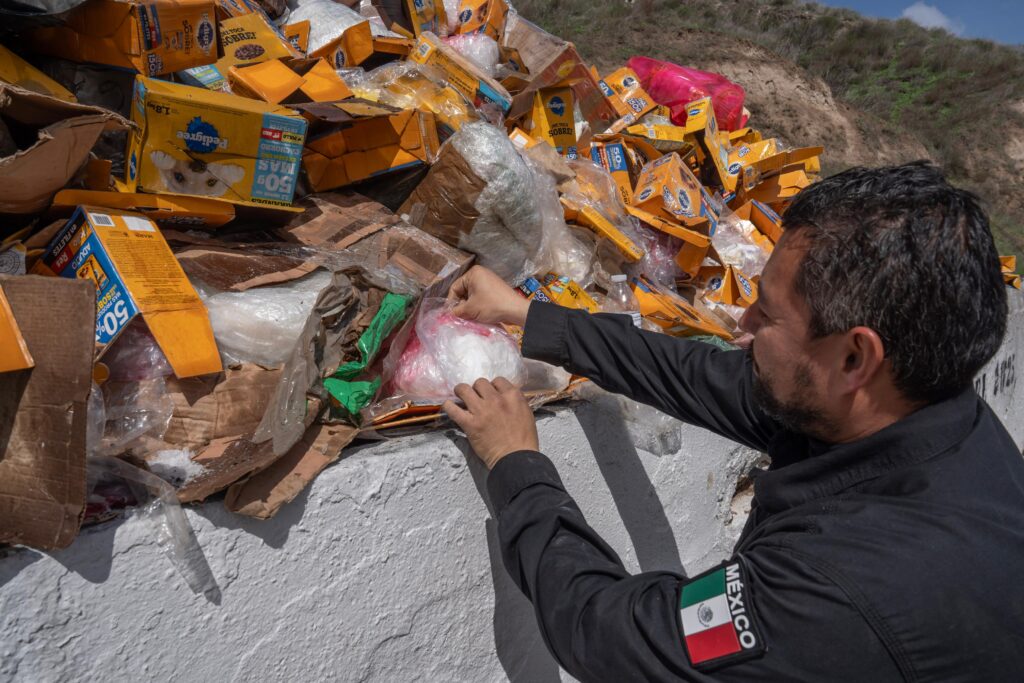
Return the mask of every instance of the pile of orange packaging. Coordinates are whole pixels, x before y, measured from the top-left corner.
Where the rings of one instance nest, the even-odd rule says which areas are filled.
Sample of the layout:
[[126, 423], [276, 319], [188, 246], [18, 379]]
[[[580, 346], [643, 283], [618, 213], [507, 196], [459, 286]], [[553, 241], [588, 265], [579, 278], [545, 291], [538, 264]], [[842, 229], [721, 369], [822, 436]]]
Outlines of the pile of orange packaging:
[[[394, 383], [422, 317], [421, 302], [443, 299], [453, 281], [475, 263], [493, 269], [526, 297], [593, 312], [611, 309], [608, 293], [625, 274], [643, 329], [727, 346], [740, 335], [738, 320], [757, 297], [759, 274], [782, 233], [780, 214], [820, 172], [821, 147], [793, 148], [748, 126], [742, 87], [718, 75], [641, 56], [605, 73], [584, 62], [574, 45], [533, 25], [502, 0], [301, 1], [288, 5], [250, 0], [83, 0], [58, 16], [10, 19], [0, 59], [0, 371], [5, 413], [14, 417], [0, 442], [0, 542], [51, 548], [68, 545], [82, 524], [107, 518], [169, 486], [180, 503], [197, 502], [222, 491], [228, 509], [257, 518], [271, 517], [356, 439], [379, 438], [441, 423], [440, 400], [396, 394]], [[548, 371], [539, 386], [525, 387], [536, 404], [569, 398], [581, 381]], [[1007, 259], [1007, 282], [1020, 286]]]

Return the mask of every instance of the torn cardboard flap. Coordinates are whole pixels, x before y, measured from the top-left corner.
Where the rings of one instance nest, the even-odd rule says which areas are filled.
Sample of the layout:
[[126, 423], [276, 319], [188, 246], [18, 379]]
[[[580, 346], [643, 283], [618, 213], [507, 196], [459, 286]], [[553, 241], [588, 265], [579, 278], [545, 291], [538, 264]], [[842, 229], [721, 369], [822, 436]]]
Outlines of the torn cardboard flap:
[[288, 225], [275, 231], [279, 237], [288, 241], [319, 248], [344, 249], [382, 229], [399, 223], [401, 219], [382, 205], [356, 193], [326, 192], [305, 197], [299, 204], [304, 210], [302, 214], [295, 216]]
[[358, 428], [345, 425], [325, 425], [315, 424], [307, 431], [301, 440], [282, 457], [246, 479], [231, 486], [225, 498], [225, 506], [228, 510], [251, 517], [266, 519], [273, 517], [281, 507], [290, 502], [324, 469], [340, 457], [342, 449], [354, 440], [358, 433]]
[[280, 284], [292, 281], [311, 273], [320, 266], [307, 251], [286, 245], [272, 245], [226, 244], [222, 246], [212, 244], [188, 246], [177, 251], [176, 256], [183, 269], [188, 276], [216, 289], [224, 291], [245, 291], [254, 287]]
[[66, 185], [89, 158], [89, 153], [103, 132], [129, 129], [130, 125], [126, 119], [102, 108], [68, 102], [13, 86], [0, 83], [0, 116], [39, 131], [37, 141], [30, 146], [0, 160], [0, 185], [5, 189], [0, 195], [0, 213], [26, 214], [44, 210], [54, 194]]
[[94, 288], [86, 281], [29, 276], [0, 277], [0, 286], [36, 363], [33, 369], [0, 374], [0, 543], [20, 544], [45, 550], [67, 547], [77, 535], [86, 499], [86, 429], [93, 354]]
[[55, 195], [49, 212], [53, 216], [70, 216], [79, 205], [89, 205], [142, 213], [161, 227], [178, 227], [185, 228], [198, 227], [212, 229], [223, 226], [235, 218], [235, 209], [232, 204], [214, 199], [195, 197], [82, 190], [62, 190]]
[[56, 81], [24, 60], [16, 54], [0, 44], [0, 82], [5, 82], [27, 90], [54, 97], [69, 102], [77, 102], [76, 97]]
[[174, 404], [173, 414], [163, 438], [167, 443], [198, 452], [214, 441], [230, 437], [238, 438], [252, 433], [257, 427], [268, 407], [274, 389], [281, 376], [281, 370], [246, 363], [236, 367], [226, 368], [222, 375], [182, 379], [171, 377], [166, 380], [166, 389]]

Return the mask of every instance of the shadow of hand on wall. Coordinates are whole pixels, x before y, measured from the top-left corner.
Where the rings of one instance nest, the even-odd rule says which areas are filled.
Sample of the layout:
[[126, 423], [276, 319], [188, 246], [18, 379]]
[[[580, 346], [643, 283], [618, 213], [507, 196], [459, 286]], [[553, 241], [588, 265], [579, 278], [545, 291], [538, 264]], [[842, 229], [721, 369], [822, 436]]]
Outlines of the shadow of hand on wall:
[[487, 469], [473, 452], [466, 438], [454, 431], [446, 434], [466, 457], [468, 468], [479, 493], [487, 506], [490, 517], [485, 521], [484, 528], [488, 546], [495, 602], [492, 622], [496, 654], [509, 680], [513, 683], [545, 683], [561, 681], [559, 665], [548, 651], [541, 636], [532, 605], [512, 580], [506, 569], [501, 555], [493, 509], [486, 490]]
[[614, 500], [617, 510], [634, 547], [638, 563], [642, 571], [665, 570], [684, 574], [681, 558], [674, 534], [657, 492], [644, 467], [621, 416], [618, 411], [598, 403], [587, 402], [580, 405], [576, 412], [577, 419], [589, 443], [597, 464]]

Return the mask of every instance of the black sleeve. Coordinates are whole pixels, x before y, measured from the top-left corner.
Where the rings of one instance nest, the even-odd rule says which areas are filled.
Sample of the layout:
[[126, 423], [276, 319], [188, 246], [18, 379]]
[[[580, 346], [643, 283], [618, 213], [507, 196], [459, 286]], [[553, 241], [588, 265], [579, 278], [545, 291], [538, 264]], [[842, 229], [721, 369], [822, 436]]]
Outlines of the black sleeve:
[[[726, 659], [693, 665], [688, 641], [683, 636], [681, 597], [690, 581], [669, 571], [629, 575], [613, 550], [586, 523], [574, 500], [567, 494], [552, 463], [540, 453], [525, 451], [505, 456], [488, 476], [487, 488], [498, 522], [498, 534], [505, 565], [516, 583], [533, 604], [544, 642], [563, 668], [581, 681], [679, 681], [822, 680], [900, 680], [899, 673], [883, 644], [839, 588], [783, 550], [767, 545], [750, 548], [725, 563], [723, 568], [742, 564], [744, 587], [741, 595], [744, 612], [755, 626], [756, 649]], [[700, 613], [713, 623], [714, 611]]]
[[532, 302], [524, 331], [523, 355], [560, 366], [575, 374], [586, 377], [608, 391], [624, 395], [654, 407], [685, 422], [699, 426], [764, 452], [779, 426], [758, 408], [752, 398], [753, 373], [746, 351], [723, 351], [709, 344], [638, 330], [626, 315], [594, 314], [541, 302]]

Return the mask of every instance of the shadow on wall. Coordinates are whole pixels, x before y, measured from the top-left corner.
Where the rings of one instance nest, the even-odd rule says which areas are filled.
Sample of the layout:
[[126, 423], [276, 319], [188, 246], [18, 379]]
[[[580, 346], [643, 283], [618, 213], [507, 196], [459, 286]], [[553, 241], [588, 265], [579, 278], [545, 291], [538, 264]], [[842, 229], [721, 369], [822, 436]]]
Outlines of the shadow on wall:
[[632, 543], [641, 571], [663, 570], [684, 574], [681, 558], [674, 534], [657, 492], [644, 467], [621, 416], [593, 403], [583, 403], [575, 413], [592, 450], [597, 464], [613, 498], [618, 512]]
[[478, 491], [488, 508], [489, 518], [485, 521], [484, 530], [487, 539], [495, 602], [492, 621], [496, 654], [509, 680], [513, 683], [548, 683], [561, 681], [560, 667], [546, 648], [538, 627], [532, 605], [512, 580], [505, 568], [497, 535], [497, 525], [492, 506], [486, 491], [487, 470], [473, 452], [464, 436], [450, 431], [447, 435], [465, 456], [468, 468]]

